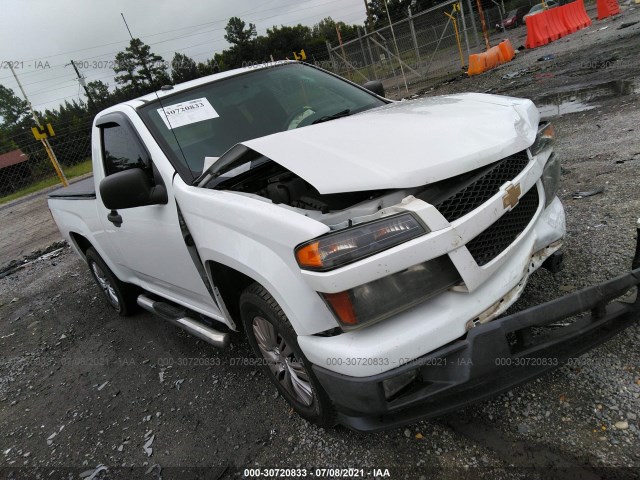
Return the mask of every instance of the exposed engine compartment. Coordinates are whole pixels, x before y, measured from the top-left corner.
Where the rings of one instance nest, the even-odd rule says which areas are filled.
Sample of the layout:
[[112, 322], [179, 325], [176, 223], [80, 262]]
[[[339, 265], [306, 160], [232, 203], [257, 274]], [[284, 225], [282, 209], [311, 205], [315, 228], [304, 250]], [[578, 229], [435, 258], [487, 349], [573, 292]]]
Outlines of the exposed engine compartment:
[[259, 195], [270, 200], [275, 204], [281, 204], [300, 209], [320, 212], [325, 214], [337, 210], [343, 210], [361, 202], [382, 196], [387, 191], [365, 191], [322, 195], [313, 186], [301, 178], [275, 162], [269, 161], [236, 176], [220, 182], [216, 188]]

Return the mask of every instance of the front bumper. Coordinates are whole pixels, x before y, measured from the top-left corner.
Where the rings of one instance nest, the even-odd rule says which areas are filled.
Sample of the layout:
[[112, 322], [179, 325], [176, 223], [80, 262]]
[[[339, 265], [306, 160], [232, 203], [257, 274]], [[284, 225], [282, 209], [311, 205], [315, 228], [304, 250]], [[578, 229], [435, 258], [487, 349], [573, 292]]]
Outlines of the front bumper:
[[[374, 431], [415, 422], [420, 419], [438, 416], [511, 389], [561, 365], [602, 343], [638, 320], [640, 316], [640, 293], [632, 304], [612, 300], [620, 297], [640, 283], [640, 231], [632, 272], [612, 280], [473, 328], [462, 338], [398, 368], [374, 376], [358, 378], [337, 373], [315, 365], [314, 372], [336, 406], [340, 423], [358, 431]], [[392, 399], [386, 399], [383, 385], [383, 381], [412, 371], [416, 371], [416, 379]], [[588, 316], [579, 319], [567, 326], [542, 333], [535, 330], [584, 312], [591, 312]]]

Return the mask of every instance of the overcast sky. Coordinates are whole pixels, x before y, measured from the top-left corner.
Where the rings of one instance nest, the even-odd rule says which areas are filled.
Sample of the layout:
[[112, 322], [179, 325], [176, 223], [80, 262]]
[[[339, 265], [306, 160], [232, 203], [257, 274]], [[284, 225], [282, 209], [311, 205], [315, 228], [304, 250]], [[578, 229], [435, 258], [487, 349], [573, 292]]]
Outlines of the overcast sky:
[[366, 15], [363, 0], [224, 0], [205, 1], [163, 0], [0, 0], [1, 27], [0, 42], [0, 83], [21, 94], [5, 62], [13, 61], [18, 75], [30, 100], [37, 110], [56, 107], [66, 99], [85, 99], [72, 67], [67, 65], [71, 59], [77, 60], [82, 74], [90, 81], [99, 79], [114, 87], [112, 64], [116, 53], [127, 46], [129, 39], [120, 14], [124, 13], [133, 35], [140, 38], [167, 61], [171, 60], [175, 52], [184, 53], [198, 62], [213, 57], [213, 53], [222, 51], [227, 45], [224, 39], [224, 28], [230, 16], [238, 16], [248, 23], [256, 23], [259, 35], [274, 25], [311, 25], [328, 16], [346, 23], [362, 23]]

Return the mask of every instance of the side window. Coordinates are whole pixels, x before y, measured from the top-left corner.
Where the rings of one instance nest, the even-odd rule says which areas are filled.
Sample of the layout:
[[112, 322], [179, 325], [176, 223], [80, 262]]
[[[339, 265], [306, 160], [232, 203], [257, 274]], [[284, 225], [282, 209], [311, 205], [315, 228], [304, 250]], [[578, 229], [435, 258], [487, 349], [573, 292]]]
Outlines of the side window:
[[103, 158], [106, 176], [108, 176], [118, 172], [137, 167], [144, 169], [151, 177], [151, 165], [148, 156], [128, 126], [125, 126], [114, 123], [110, 123], [102, 127], [102, 136]]

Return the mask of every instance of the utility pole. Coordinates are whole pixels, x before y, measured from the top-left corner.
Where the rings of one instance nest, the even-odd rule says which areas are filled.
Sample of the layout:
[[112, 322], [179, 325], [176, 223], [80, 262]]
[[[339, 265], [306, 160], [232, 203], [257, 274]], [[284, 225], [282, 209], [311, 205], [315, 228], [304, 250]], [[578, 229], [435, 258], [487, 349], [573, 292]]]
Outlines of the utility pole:
[[[60, 180], [60, 181], [64, 187], [68, 187], [68, 181], [50, 145], [47, 136], [41, 140], [41, 141]], [[23, 96], [28, 106], [34, 120], [39, 129], [42, 129], [42, 125], [25, 92], [10, 61], [8, 64]]]
[[487, 51], [488, 50], [490, 49], [490, 45], [488, 35], [484, 14], [481, 2], [481, 0], [476, 0], [477, 2], [478, 10], [478, 14], [480, 19], [484, 37], [486, 46]]
[[[72, 61], [71, 59], [70, 63], [73, 67], [77, 75], [79, 84], [83, 87], [84, 90], [91, 106], [95, 104], [93, 99], [86, 85], [85, 78], [80, 74], [78, 69], [73, 59]], [[65, 65], [66, 66], [69, 64]]]

